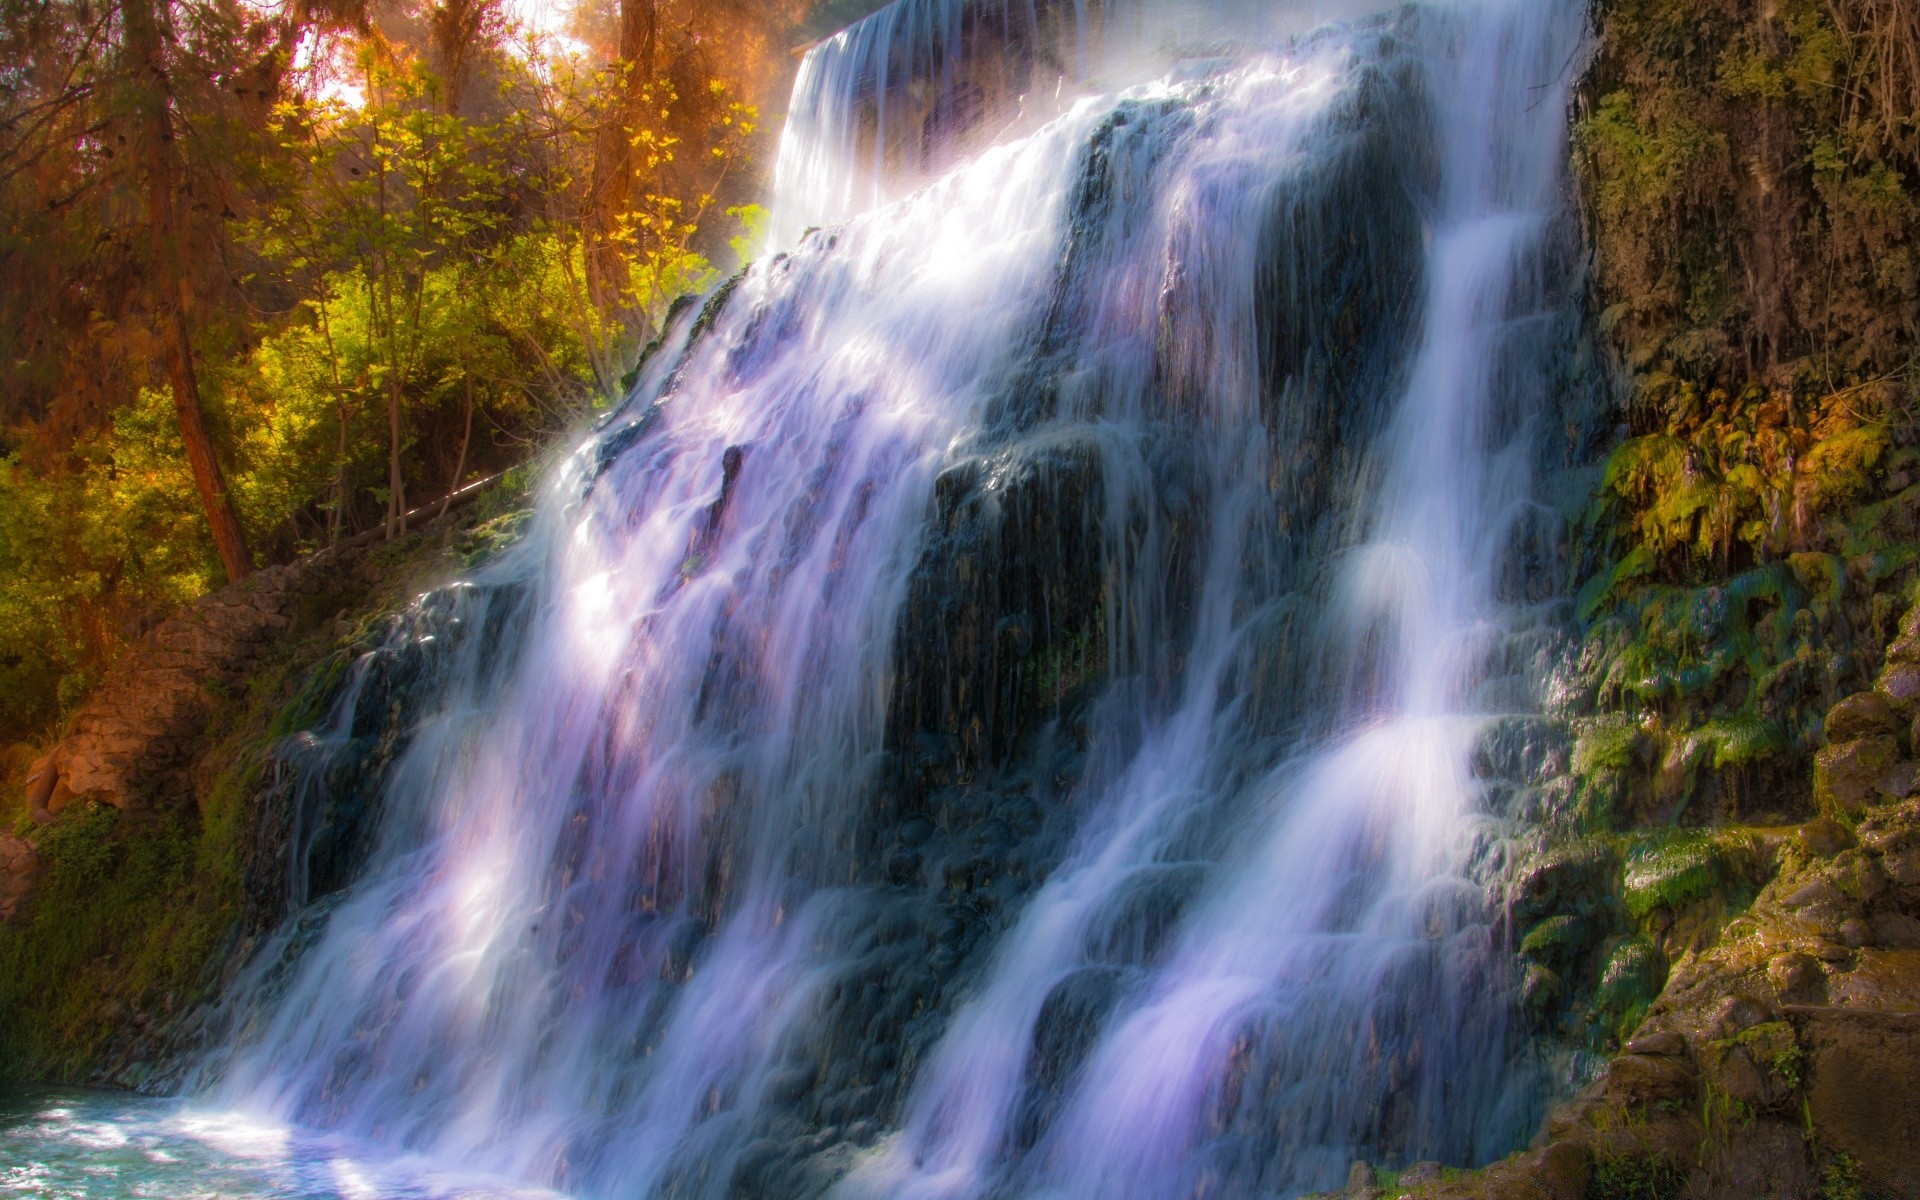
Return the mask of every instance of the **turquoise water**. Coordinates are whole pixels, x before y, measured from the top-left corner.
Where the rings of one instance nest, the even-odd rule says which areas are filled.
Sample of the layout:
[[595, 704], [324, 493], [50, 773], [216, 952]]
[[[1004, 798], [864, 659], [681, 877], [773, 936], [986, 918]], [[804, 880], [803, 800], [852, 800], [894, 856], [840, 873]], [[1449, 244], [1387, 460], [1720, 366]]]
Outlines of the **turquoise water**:
[[558, 1200], [557, 1193], [514, 1187], [446, 1164], [390, 1154], [336, 1137], [294, 1130], [232, 1114], [199, 1109], [183, 1102], [120, 1093], [67, 1090], [0, 1091], [0, 1198], [214, 1200]]

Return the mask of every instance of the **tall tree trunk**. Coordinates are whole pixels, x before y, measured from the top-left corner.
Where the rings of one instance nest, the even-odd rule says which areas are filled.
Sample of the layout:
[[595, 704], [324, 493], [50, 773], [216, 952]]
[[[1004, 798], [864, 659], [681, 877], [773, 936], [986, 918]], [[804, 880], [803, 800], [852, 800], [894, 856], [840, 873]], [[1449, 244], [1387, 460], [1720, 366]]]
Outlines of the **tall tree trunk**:
[[205, 426], [202, 401], [193, 364], [189, 315], [190, 285], [184, 265], [183, 233], [176, 208], [177, 167], [169, 107], [170, 89], [153, 0], [123, 0], [122, 10], [131, 97], [135, 111], [136, 132], [145, 162], [153, 296], [178, 422], [202, 507], [229, 582], [236, 582], [251, 574], [252, 566], [243, 531]]
[[617, 311], [624, 309], [625, 254], [620, 226], [629, 211], [636, 173], [633, 141], [648, 86], [655, 80], [658, 31], [657, 0], [619, 0], [621, 27], [617, 94], [596, 137], [592, 175], [587, 264], [589, 295], [600, 308]]
[[407, 532], [407, 505], [401, 459], [402, 422], [401, 417], [401, 400], [397, 371], [390, 372], [388, 413], [389, 419], [389, 500], [386, 536], [390, 540]]

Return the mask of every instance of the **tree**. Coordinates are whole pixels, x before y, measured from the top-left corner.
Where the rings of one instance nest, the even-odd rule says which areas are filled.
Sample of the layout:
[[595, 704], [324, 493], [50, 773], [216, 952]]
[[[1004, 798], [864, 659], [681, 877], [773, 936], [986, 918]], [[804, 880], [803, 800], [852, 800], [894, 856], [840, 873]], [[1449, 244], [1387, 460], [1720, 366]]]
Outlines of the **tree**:
[[610, 71], [612, 93], [596, 136], [591, 177], [589, 218], [591, 243], [587, 263], [589, 289], [600, 307], [617, 310], [628, 303], [620, 281], [628, 236], [627, 228], [636, 173], [636, 147], [643, 112], [655, 101], [658, 18], [657, 0], [619, 0], [619, 38], [617, 56]]
[[178, 170], [171, 111], [171, 91], [158, 20], [150, 0], [122, 0], [124, 76], [145, 171], [151, 295], [180, 431], [208, 527], [229, 581], [238, 581], [251, 574], [252, 564], [240, 522], [206, 427], [202, 399], [194, 365], [190, 322], [191, 286], [183, 258], [185, 233], [177, 213]]

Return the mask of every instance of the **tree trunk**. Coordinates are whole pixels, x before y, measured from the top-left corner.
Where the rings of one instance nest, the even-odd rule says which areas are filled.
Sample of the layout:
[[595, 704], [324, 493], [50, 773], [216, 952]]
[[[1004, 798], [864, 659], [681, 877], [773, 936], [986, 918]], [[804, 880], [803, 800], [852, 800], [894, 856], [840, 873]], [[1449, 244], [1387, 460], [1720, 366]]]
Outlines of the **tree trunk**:
[[170, 91], [153, 0], [123, 0], [122, 11], [129, 79], [136, 120], [136, 131], [146, 165], [147, 203], [154, 304], [179, 426], [203, 511], [229, 582], [236, 582], [251, 574], [252, 564], [241, 526], [205, 426], [202, 402], [192, 359], [191, 331], [188, 317], [190, 290], [184, 263], [183, 235], [176, 207], [177, 167], [169, 107]]
[[402, 433], [402, 407], [397, 364], [389, 372], [388, 397], [389, 437], [389, 501], [387, 519], [387, 536], [390, 540], [407, 532], [407, 505], [401, 459]]
[[497, 4], [497, 0], [440, 0], [429, 8], [428, 19], [434, 64], [441, 76], [444, 87], [443, 108], [448, 115], [457, 115], [469, 75], [473, 56], [482, 31]]
[[590, 238], [587, 261], [589, 295], [600, 308], [618, 311], [625, 307], [623, 280], [626, 249], [622, 244], [620, 224], [629, 211], [635, 176], [633, 139], [647, 88], [655, 79], [658, 27], [657, 0], [620, 0], [621, 29], [616, 96], [596, 137], [591, 185]]
[[450, 485], [440, 508], [439, 517], [444, 518], [455, 494], [459, 491], [469, 449], [474, 405], [471, 372], [463, 362], [463, 372], [465, 376], [465, 405], [463, 433]]

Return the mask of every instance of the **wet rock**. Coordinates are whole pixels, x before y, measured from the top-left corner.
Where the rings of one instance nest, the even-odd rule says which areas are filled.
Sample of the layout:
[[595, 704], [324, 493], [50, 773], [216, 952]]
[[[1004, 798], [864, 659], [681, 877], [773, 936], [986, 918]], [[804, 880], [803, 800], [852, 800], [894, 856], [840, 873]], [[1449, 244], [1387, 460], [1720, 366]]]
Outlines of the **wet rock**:
[[1816, 755], [1815, 798], [1823, 814], [1830, 816], [1853, 816], [1880, 801], [1880, 786], [1900, 759], [1898, 740], [1890, 736], [1877, 736], [1830, 745]]
[[1863, 738], [1895, 735], [1903, 724], [1885, 697], [1875, 691], [1859, 692], [1842, 700], [1829, 711], [1825, 720], [1825, 731], [1829, 744], [1838, 744]]
[[1521, 1004], [1537, 1023], [1547, 1022], [1558, 1009], [1565, 995], [1565, 984], [1557, 973], [1537, 962], [1527, 965], [1521, 988]]
[[1777, 1015], [1770, 1006], [1751, 996], [1734, 994], [1725, 996], [1714, 1006], [1707, 1026], [1708, 1036], [1716, 1041], [1734, 1038], [1750, 1029], [1777, 1019]]
[[1862, 904], [1870, 904], [1884, 894], [1889, 882], [1879, 859], [1855, 850], [1845, 852], [1837, 858], [1831, 870], [1832, 879], [1848, 897]]
[[1857, 844], [1856, 838], [1846, 826], [1828, 817], [1821, 817], [1808, 822], [1795, 832], [1795, 841], [1811, 855], [1821, 858], [1831, 857]]
[[1913, 716], [1920, 705], [1920, 664], [1904, 662], [1888, 663], [1875, 682], [1875, 690], [1885, 698], [1894, 712], [1905, 716]]
[[1826, 1151], [1848, 1154], [1860, 1167], [1866, 1193], [1912, 1200], [1920, 1195], [1920, 1015], [1823, 1007], [1798, 1010], [1793, 1015], [1807, 1050], [1808, 1077], [1806, 1114]]
[[1444, 1176], [1442, 1164], [1435, 1161], [1422, 1161], [1411, 1165], [1398, 1174], [1397, 1185], [1402, 1188], [1409, 1188], [1439, 1182]]
[[1920, 920], [1903, 912], [1889, 910], [1877, 913], [1872, 917], [1871, 926], [1872, 939], [1871, 944], [1889, 949], [1904, 950], [1920, 948]]
[[11, 923], [24, 915], [42, 867], [35, 846], [26, 840], [0, 833], [0, 923]]
[[1577, 913], [1598, 903], [1600, 897], [1610, 893], [1615, 866], [1613, 858], [1598, 847], [1589, 844], [1554, 848], [1524, 865], [1514, 884], [1510, 901], [1516, 923], [1524, 928], [1552, 915]]
[[1916, 606], [1903, 616], [1898, 633], [1893, 642], [1888, 646], [1884, 657], [1887, 663], [1907, 663], [1920, 664], [1920, 606]]
[[1743, 1047], [1732, 1047], [1710, 1057], [1706, 1075], [1714, 1091], [1754, 1110], [1761, 1110], [1768, 1106], [1771, 1098], [1767, 1078], [1749, 1051]]
[[1818, 959], [1803, 952], [1794, 951], [1777, 955], [1768, 962], [1767, 976], [1781, 1002], [1787, 1004], [1823, 1003], [1826, 997], [1826, 976]]
[[1687, 1052], [1687, 1043], [1682, 1035], [1669, 1031], [1643, 1033], [1628, 1041], [1623, 1049], [1626, 1054], [1662, 1058], [1684, 1058]]
[[1804, 1130], [1785, 1120], [1761, 1120], [1731, 1128], [1705, 1174], [1711, 1181], [1711, 1196], [1733, 1200], [1799, 1200], [1813, 1193]]
[[1354, 1162], [1350, 1168], [1346, 1185], [1341, 1195], [1352, 1200], [1374, 1200], [1385, 1193], [1375, 1185], [1375, 1175], [1371, 1166], [1365, 1162]]
[[1908, 798], [1920, 790], [1920, 763], [1908, 761], [1898, 763], [1887, 772], [1876, 785], [1876, 791], [1883, 798], [1896, 800]]
[[1609, 1097], [1618, 1103], [1630, 1106], [1650, 1105], [1665, 1101], [1692, 1101], [1697, 1091], [1697, 1077], [1691, 1068], [1673, 1058], [1634, 1054], [1617, 1057], [1609, 1064], [1606, 1079], [1606, 1090]]

